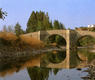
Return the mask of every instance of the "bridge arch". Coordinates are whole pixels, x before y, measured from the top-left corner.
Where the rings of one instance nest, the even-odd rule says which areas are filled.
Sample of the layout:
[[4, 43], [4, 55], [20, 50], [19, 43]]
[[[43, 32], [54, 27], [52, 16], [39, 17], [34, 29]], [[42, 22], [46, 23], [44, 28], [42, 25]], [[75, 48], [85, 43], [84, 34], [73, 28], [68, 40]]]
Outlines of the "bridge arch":
[[[82, 44], [80, 44], [82, 41], [85, 40], [84, 46], [85, 44], [89, 44], [90, 43], [91, 44], [92, 42], [95, 42], [95, 41], [92, 40], [95, 40], [95, 38], [92, 35], [84, 35], [79, 37], [77, 40], [76, 43], [77, 46], [81, 46]], [[90, 42], [91, 42], [91, 43]]]
[[48, 35], [45, 39], [46, 42], [53, 43], [57, 43], [58, 45], [62, 45], [66, 46], [67, 43], [66, 40], [62, 35], [58, 34], [50, 34], [52, 35]]

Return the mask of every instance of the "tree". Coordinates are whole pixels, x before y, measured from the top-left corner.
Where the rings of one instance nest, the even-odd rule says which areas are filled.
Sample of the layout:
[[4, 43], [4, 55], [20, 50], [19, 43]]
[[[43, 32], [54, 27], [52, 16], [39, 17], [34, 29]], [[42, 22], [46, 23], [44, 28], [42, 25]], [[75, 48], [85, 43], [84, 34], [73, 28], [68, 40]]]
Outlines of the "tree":
[[4, 25], [2, 30], [3, 32], [7, 32], [7, 27], [8, 26]]
[[33, 11], [28, 21], [27, 26], [27, 27], [26, 31], [29, 32], [33, 32], [41, 30], [45, 30], [52, 29], [52, 22], [49, 21], [49, 17], [47, 12], [45, 15], [45, 13], [41, 11], [39, 12], [35, 12]]
[[37, 20], [35, 12], [33, 11], [29, 19], [27, 24], [27, 28], [26, 31], [29, 32], [35, 32], [36, 30], [37, 24]]
[[2, 11], [2, 8], [0, 8], [0, 19], [3, 19], [4, 21], [5, 17], [6, 15], [7, 17], [7, 13]]
[[53, 23], [49, 21], [49, 17], [47, 12], [44, 16], [43, 21], [43, 25], [45, 28], [45, 30], [53, 29], [52, 24]]
[[15, 31], [14, 32], [14, 27], [10, 25], [8, 27], [8, 32], [10, 32], [14, 33]]
[[8, 26], [4, 25], [2, 31], [5, 32], [10, 32], [14, 33], [14, 27], [11, 25]]
[[60, 23], [59, 26], [60, 24], [60, 29], [66, 29], [64, 25], [60, 22]]
[[53, 24], [53, 29], [66, 29], [64, 25], [60, 22], [57, 20], [55, 20]]
[[24, 32], [21, 28], [21, 26], [18, 22], [15, 26], [15, 32], [18, 37], [19, 35], [24, 33]]
[[57, 19], [56, 21], [55, 19], [54, 24], [54, 29], [60, 29], [60, 25]]

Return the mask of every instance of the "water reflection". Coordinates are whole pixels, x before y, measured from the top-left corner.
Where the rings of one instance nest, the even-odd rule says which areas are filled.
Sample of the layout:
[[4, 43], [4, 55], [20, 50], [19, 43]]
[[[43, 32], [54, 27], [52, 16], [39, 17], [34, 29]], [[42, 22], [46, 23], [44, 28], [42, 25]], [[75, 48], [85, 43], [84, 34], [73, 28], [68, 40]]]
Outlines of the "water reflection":
[[[4, 63], [2, 64], [2, 63], [0, 63], [1, 65], [0, 65], [0, 76], [5, 76], [6, 74], [13, 74], [14, 72], [19, 72], [21, 70], [27, 67], [34, 67], [34, 66], [40, 66], [40, 59], [42, 55], [39, 54], [39, 55], [31, 56], [28, 58], [26, 57], [26, 58], [23, 58], [23, 59], [21, 58], [22, 60], [19, 61], [18, 57], [16, 61], [14, 60], [14, 61], [11, 61], [9, 60], [9, 63], [6, 62], [6, 63]], [[15, 61], [15, 62], [14, 62]]]
[[43, 68], [36, 67], [32, 68], [27, 68], [28, 70], [28, 72], [30, 76], [31, 80], [47, 80], [49, 76], [49, 71], [52, 69], [47, 68]]
[[[64, 50], [62, 51], [53, 51], [46, 54], [41, 58], [41, 67], [55, 68], [70, 68], [68, 69], [72, 68], [79, 67], [79, 65], [84, 61], [78, 56], [77, 51], [78, 50], [73, 51], [69, 51], [71, 52], [69, 53]], [[82, 64], [81, 66], [83, 67]]]
[[[95, 61], [95, 53], [93, 52], [90, 51], [92, 50], [84, 49], [86, 50], [82, 49], [77, 49], [79, 50], [71, 51], [70, 50], [69, 57], [69, 59], [68, 58], [68, 57], [65, 57], [69, 54], [65, 54], [66, 52], [67, 51], [62, 51], [61, 52], [59, 51], [50, 52], [46, 54], [42, 57], [41, 58], [41, 67], [39, 68], [35, 67], [37, 68], [28, 68], [28, 71], [31, 78], [31, 80], [37, 80], [37, 78], [33, 77], [37, 75], [38, 77], [40, 73], [40, 75], [39, 80], [51, 80], [55, 79], [53, 80], [58, 80], [58, 79], [54, 77], [58, 76], [60, 80], [64, 80], [62, 79], [68, 80], [68, 78], [69, 76], [69, 79], [76, 80], [81, 80], [85, 79], [83, 80], [88, 80], [87, 78], [87, 74], [89, 74], [89, 72], [84, 73], [86, 72], [84, 72], [86, 67], [86, 69], [88, 69], [88, 65], [92, 65], [92, 64], [94, 65], [93, 61], [94, 63]], [[63, 70], [67, 70], [65, 71], [69, 73], [66, 73], [64, 75], [64, 76], [60, 74], [63, 74], [64, 72]], [[69, 70], [65, 68], [69, 68], [65, 66], [67, 66], [68, 64], [70, 70]], [[62, 57], [64, 58], [61, 60], [59, 56], [60, 54], [62, 59]], [[64, 56], [61, 56], [63, 55], [60, 53], [63, 52]], [[50, 60], [51, 57], [54, 61]], [[70, 61], [68, 62], [70, 63], [66, 63], [68, 60]], [[89, 79], [89, 80], [93, 80], [91, 79], [93, 78]], [[32, 73], [36, 72], [35, 73], [35, 74]], [[67, 76], [66, 76], [67, 74], [69, 75]], [[75, 75], [72, 75], [73, 74]], [[91, 74], [90, 75], [91, 77]]]
[[88, 64], [92, 64], [95, 65], [93, 62], [94, 62], [95, 58], [95, 52], [93, 52], [93, 49], [79, 49], [77, 53], [80, 57], [81, 59], [87, 61]]
[[55, 50], [51, 52], [47, 52], [41, 59], [41, 67], [45, 67], [49, 65], [50, 64], [58, 64], [63, 62], [61, 61], [64, 61], [66, 57], [66, 51], [65, 50], [59, 51], [55, 51]]
[[[82, 80], [84, 76], [85, 78], [89, 72], [83, 72], [84, 68], [88, 69], [87, 67], [90, 65], [95, 65], [95, 52], [91, 49], [87, 50], [89, 49], [78, 49], [73, 51], [59, 50], [60, 51], [56, 50], [55, 50], [48, 52], [43, 53], [38, 55], [32, 56], [34, 55], [29, 55], [22, 57], [17, 57], [17, 59], [14, 59], [10, 57], [8, 61], [8, 59], [3, 59], [1, 58], [2, 61], [0, 63], [0, 76], [6, 76], [6, 74], [13, 74], [15, 72], [20, 73], [18, 72], [26, 68], [27, 68], [28, 73], [31, 79], [32, 80], [58, 80], [57, 78], [55, 79], [55, 77], [59, 77], [60, 79], [61, 80], [63, 80], [63, 78], [66, 80], [67, 80], [68, 75], [70, 75], [74, 74], [78, 73], [78, 74], [77, 76], [76, 74], [76, 79], [74, 79], [75, 77], [74, 75], [70, 77], [72, 78], [70, 79], [76, 80], [79, 79], [77, 80]], [[66, 71], [65, 75], [64, 72], [64, 71]], [[62, 75], [60, 74], [64, 74], [64, 76]], [[4, 60], [6, 61], [3, 61]], [[74, 70], [74, 73], [73, 72]]]

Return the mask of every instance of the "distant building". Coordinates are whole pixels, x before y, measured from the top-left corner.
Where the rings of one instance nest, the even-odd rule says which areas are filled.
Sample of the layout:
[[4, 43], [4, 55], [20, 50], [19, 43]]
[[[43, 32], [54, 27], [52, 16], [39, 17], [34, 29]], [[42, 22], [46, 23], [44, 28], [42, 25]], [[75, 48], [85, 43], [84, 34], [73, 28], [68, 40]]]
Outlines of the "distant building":
[[91, 24], [93, 25], [88, 25], [88, 29], [89, 28], [95, 27], [95, 24]]

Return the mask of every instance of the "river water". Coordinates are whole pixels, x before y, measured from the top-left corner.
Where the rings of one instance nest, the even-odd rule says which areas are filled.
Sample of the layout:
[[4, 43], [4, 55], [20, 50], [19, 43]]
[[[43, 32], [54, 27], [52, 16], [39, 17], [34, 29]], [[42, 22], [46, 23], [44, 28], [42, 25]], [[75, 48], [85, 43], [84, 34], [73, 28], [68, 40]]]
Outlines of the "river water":
[[[4, 59], [0, 59], [1, 60], [3, 60], [3, 62], [0, 62], [0, 80], [93, 80], [95, 79], [91, 79], [85, 78], [89, 75], [91, 75], [87, 70], [89, 69], [88, 65], [95, 65], [95, 53], [93, 49], [78, 49], [73, 51], [63, 50], [58, 50], [60, 51], [56, 50], [50, 51], [39, 54], [34, 55], [34, 53], [32, 57], [32, 51], [30, 56], [24, 57], [26, 56], [22, 57], [24, 58], [20, 57], [16, 59], [15, 59], [12, 57], [11, 56], [8, 60], [7, 58], [3, 56]], [[28, 57], [30, 58], [27, 58]], [[10, 59], [11, 58], [13, 59]]]

